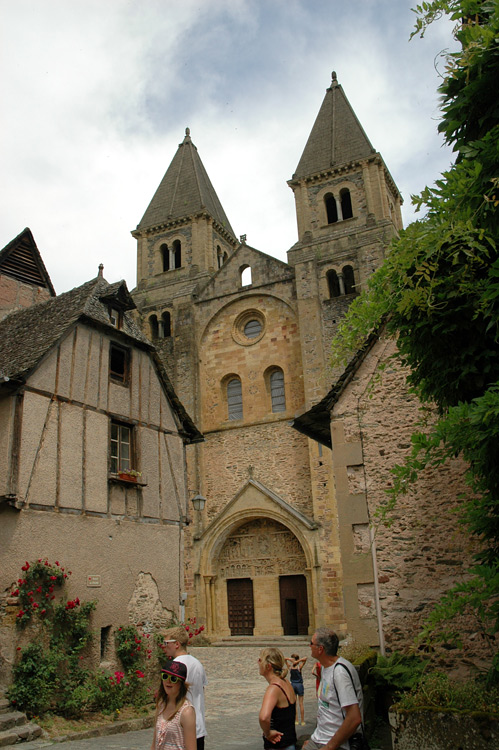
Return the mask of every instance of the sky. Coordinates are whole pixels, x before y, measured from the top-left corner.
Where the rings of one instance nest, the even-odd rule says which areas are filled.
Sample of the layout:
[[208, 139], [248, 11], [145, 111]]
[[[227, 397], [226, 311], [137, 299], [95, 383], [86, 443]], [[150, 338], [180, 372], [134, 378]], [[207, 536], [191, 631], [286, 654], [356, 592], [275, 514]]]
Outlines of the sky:
[[294, 195], [286, 183], [293, 175], [334, 71], [374, 148], [381, 153], [404, 199], [403, 216], [405, 225], [416, 218], [409, 198], [434, 182], [454, 158], [437, 133], [439, 115], [437, 90], [444, 64], [439, 52], [452, 47], [451, 22], [442, 18], [423, 38], [408, 40], [414, 25], [413, 0], [101, 0], [0, 0], [0, 169], [4, 176], [0, 214], [0, 249], [27, 227], [31, 229], [57, 293], [64, 292], [96, 276], [101, 262], [108, 282], [125, 279], [130, 290], [136, 285], [136, 242], [129, 234], [139, 222], [189, 126], [190, 134], [237, 237], [246, 233], [248, 244], [282, 260], [297, 238]]

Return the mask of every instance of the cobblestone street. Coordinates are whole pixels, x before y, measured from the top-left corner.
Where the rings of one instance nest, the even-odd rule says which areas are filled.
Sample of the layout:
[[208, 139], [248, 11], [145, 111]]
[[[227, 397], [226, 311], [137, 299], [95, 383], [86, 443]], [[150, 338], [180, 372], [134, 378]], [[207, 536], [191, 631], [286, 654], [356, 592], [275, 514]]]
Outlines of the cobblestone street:
[[[263, 744], [258, 719], [258, 715], [267, 682], [259, 675], [257, 661], [261, 646], [242, 647], [193, 648], [189, 651], [203, 662], [206, 670], [209, 683], [206, 690], [206, 719], [207, 729], [206, 750], [262, 750]], [[64, 742], [63, 750], [149, 750], [152, 738], [152, 728], [118, 735], [83, 740]], [[306, 726], [297, 727], [299, 737], [309, 736], [315, 726], [316, 703], [315, 692], [315, 680], [311, 674], [313, 662], [309, 659], [304, 669]], [[53, 746], [49, 741], [38, 741], [24, 744], [25, 750]], [[289, 648], [284, 654], [289, 657]]]

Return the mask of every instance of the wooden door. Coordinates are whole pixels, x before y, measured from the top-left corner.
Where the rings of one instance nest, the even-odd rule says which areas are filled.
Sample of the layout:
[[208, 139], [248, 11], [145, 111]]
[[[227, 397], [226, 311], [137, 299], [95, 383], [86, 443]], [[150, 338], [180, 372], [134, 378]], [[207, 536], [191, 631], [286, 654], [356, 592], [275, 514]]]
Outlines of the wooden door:
[[281, 613], [281, 619], [284, 635], [306, 635], [308, 632], [309, 618], [308, 613], [308, 604], [306, 579], [304, 575], [294, 575], [292, 576], [280, 576], [279, 581]]
[[242, 578], [240, 579], [231, 579], [227, 580], [228, 618], [231, 635], [253, 635], [254, 619], [253, 581], [249, 578]]

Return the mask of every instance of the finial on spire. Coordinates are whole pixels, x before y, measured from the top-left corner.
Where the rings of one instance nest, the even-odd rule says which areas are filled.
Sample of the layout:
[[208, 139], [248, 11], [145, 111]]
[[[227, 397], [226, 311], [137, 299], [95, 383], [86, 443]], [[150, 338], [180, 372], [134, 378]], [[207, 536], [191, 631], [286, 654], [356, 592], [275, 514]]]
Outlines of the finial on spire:
[[190, 128], [188, 127], [186, 127], [185, 131], [185, 135], [188, 136], [190, 136]]
[[98, 267], [98, 275], [99, 277], [103, 277], [103, 272], [104, 266], [101, 262]]
[[332, 71], [331, 76], [331, 87], [337, 86], [338, 84], [336, 71]]

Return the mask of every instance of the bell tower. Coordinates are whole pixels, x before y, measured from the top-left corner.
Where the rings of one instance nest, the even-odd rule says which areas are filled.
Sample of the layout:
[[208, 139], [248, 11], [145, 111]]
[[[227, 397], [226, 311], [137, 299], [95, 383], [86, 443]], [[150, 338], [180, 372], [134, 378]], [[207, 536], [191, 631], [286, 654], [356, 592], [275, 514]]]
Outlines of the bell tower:
[[391, 239], [402, 227], [401, 210], [402, 198], [381, 156], [373, 147], [333, 72], [331, 81], [295, 172], [288, 184], [294, 192], [298, 230], [298, 241], [288, 252], [288, 262], [294, 267], [301, 320], [307, 333], [302, 340], [303, 360], [306, 364], [304, 376], [307, 404], [311, 407], [326, 391], [332, 375], [329, 365], [329, 349], [337, 327], [352, 300], [362, 289], [371, 273], [381, 265]]
[[190, 130], [186, 127], [185, 136], [169, 166], [141, 220], [132, 235], [137, 241], [137, 286], [133, 293], [144, 332], [155, 344], [184, 404], [190, 413], [194, 414], [194, 376], [196, 365], [193, 298], [198, 289], [213, 276], [230, 257], [239, 244], [190, 135]]
[[141, 220], [132, 234], [137, 240], [137, 302], [141, 308], [141, 292], [147, 290], [148, 296], [158, 300], [158, 291], [162, 300], [179, 292], [183, 288], [213, 274], [230, 255], [239, 244], [192, 140], [189, 128], [185, 129], [185, 136]]

